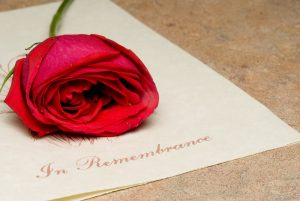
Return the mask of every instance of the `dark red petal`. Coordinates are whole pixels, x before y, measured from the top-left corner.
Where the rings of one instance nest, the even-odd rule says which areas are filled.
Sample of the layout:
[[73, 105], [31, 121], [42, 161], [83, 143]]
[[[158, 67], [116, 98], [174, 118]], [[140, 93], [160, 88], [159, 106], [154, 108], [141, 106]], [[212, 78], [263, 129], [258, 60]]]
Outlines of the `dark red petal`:
[[[131, 107], [119, 105], [115, 105], [111, 107], [109, 107], [97, 114], [97, 115], [92, 121], [82, 124], [84, 123], [73, 124], [68, 122], [60, 125], [60, 128], [67, 131], [74, 132], [74, 131], [93, 135], [98, 134], [104, 131], [109, 132], [111, 131], [110, 130], [106, 128], [112, 125], [120, 125], [120, 123], [129, 118], [135, 116], [145, 109], [145, 106], [141, 104], [137, 104], [139, 105], [131, 106]], [[114, 130], [110, 132], [112, 132], [118, 133], [118, 131]], [[129, 129], [128, 125], [127, 127], [127, 131]]]

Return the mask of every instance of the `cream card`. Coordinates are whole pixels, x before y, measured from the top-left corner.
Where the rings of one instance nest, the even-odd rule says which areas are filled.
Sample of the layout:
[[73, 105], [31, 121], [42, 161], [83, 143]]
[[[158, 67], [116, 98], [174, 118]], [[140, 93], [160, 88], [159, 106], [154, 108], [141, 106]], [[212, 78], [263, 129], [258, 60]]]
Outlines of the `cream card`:
[[[1, 171], [0, 200], [46, 200], [89, 192], [100, 195], [103, 189], [110, 189], [143, 183], [169, 177], [200, 168], [224, 162], [296, 142], [300, 140], [300, 134], [278, 118], [264, 106], [248, 95], [243, 91], [201, 62], [150, 29], [108, 0], [76, 0], [67, 14], [60, 33], [95, 33], [103, 35], [116, 41], [133, 50], [144, 62], [153, 76], [160, 94], [160, 105], [153, 115], [138, 129], [120, 137], [110, 138], [87, 138], [52, 136], [39, 139], [34, 139], [20, 121], [15, 114], [5, 112], [8, 108], [2, 104], [0, 119], [0, 143]], [[46, 5], [13, 11], [0, 13], [1, 30], [0, 35], [0, 60], [3, 70], [12, 58], [25, 52], [25, 48], [36, 42], [44, 40], [47, 36], [49, 23], [59, 4], [55, 3]], [[89, 197], [89, 193], [82, 196]]]

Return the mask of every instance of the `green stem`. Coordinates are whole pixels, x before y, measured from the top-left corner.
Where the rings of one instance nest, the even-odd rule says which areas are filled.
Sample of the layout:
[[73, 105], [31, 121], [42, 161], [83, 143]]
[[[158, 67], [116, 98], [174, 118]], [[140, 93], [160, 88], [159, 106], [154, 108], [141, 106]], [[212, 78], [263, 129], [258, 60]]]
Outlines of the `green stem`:
[[56, 36], [56, 33], [59, 27], [63, 16], [65, 12], [70, 5], [73, 1], [74, 0], [63, 0], [63, 1], [55, 14], [52, 19], [51, 26], [50, 24], [49, 36], [51, 37]]
[[35, 46], [39, 44], [41, 42], [37, 42], [33, 44], [27, 48], [24, 49], [26, 50], [30, 50]]
[[5, 85], [9, 78], [13, 75], [14, 69], [13, 67], [8, 73], [4, 79], [0, 88], [0, 93], [1, 93]]

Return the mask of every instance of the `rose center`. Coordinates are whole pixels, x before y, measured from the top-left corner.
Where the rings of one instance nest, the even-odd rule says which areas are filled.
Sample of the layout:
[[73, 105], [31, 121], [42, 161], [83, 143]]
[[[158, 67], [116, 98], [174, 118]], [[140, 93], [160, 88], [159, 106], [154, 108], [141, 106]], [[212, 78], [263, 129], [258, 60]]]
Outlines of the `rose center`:
[[98, 82], [99, 83], [93, 84], [84, 80], [75, 80], [77, 81], [72, 81], [67, 83], [61, 87], [60, 91], [61, 103], [62, 109], [66, 112], [70, 114], [78, 114], [83, 112], [86, 110], [90, 110], [91, 108], [96, 109], [102, 109], [106, 107], [112, 103], [113, 101], [110, 97], [106, 96], [103, 92], [103, 84]]
[[84, 92], [82, 93], [83, 97], [87, 100], [90, 100], [94, 102], [97, 102], [98, 100], [101, 96], [101, 84], [99, 83], [95, 84], [97, 85], [92, 85], [89, 90], [82, 91]]

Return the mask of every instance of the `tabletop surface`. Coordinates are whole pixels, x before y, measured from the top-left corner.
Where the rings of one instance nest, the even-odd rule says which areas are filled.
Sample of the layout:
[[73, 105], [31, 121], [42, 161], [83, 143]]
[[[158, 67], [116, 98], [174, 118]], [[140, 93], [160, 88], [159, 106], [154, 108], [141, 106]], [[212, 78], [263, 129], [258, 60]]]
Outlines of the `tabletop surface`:
[[[144, 23], [211, 67], [265, 105], [274, 113], [292, 127], [300, 131], [300, 0], [229, 0], [225, 1], [217, 0], [112, 0], [120, 6]], [[300, 143], [286, 147], [280, 148], [213, 166], [197, 170], [177, 176], [121, 191], [90, 199], [90, 201], [131, 200], [167, 201], [180, 200], [199, 200], [222, 201], [260, 200], [293, 201], [300, 200]], [[55, 1], [57, 0], [0, 0], [0, 11], [7, 10]]]

